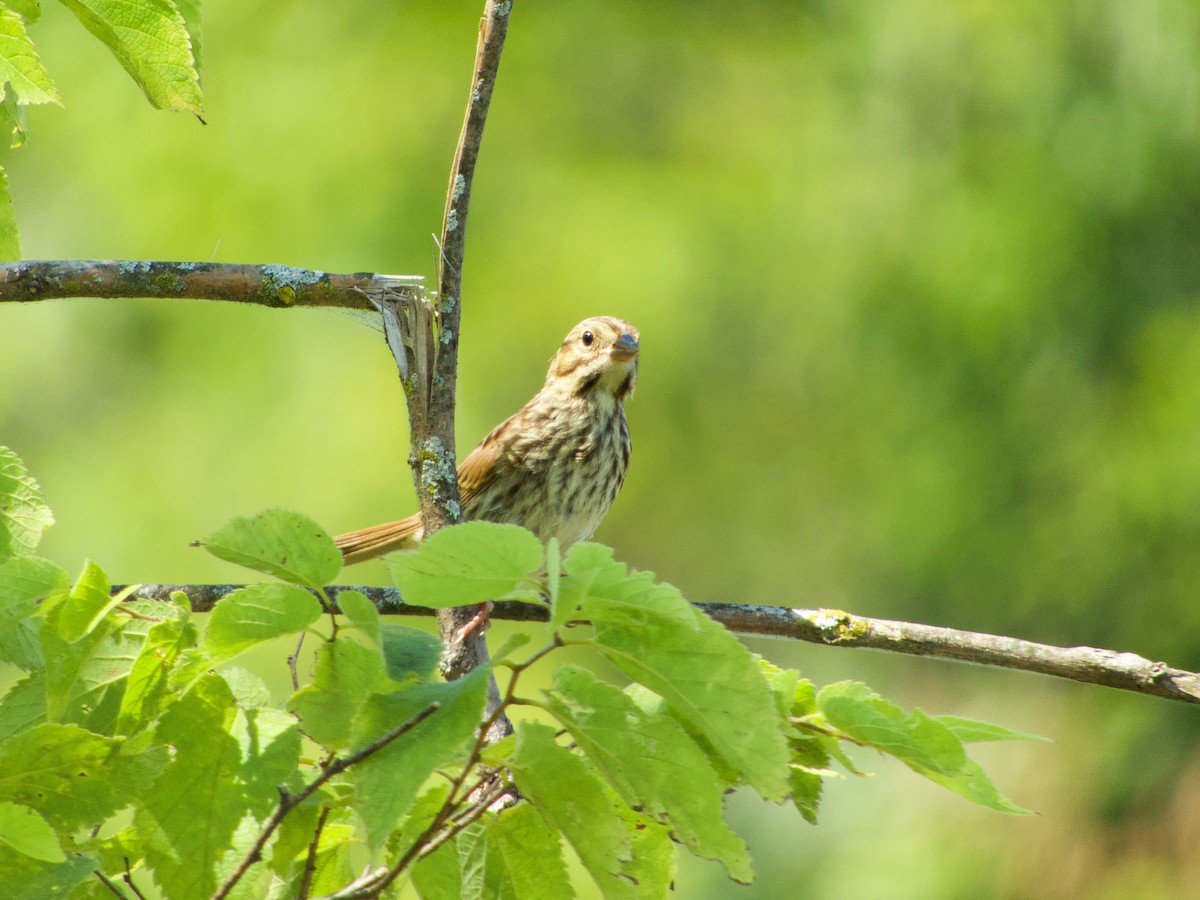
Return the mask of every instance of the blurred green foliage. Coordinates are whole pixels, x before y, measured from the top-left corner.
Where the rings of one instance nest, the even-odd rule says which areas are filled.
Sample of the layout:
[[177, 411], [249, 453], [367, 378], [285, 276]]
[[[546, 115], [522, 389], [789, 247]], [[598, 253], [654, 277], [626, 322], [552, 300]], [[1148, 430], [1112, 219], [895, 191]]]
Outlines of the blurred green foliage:
[[[680, 584], [690, 598], [817, 606], [1124, 650], [1200, 669], [1200, 12], [1190, 1], [761, 3], [517, 4], [476, 184], [466, 252], [459, 436], [464, 450], [532, 395], [562, 334], [585, 315], [612, 313], [637, 323], [644, 338], [639, 392], [629, 408], [635, 451], [627, 487], [599, 534], [625, 560]], [[29, 258], [107, 257], [276, 262], [339, 270], [431, 273], [451, 151], [460, 124], [480, 5], [475, 2], [241, 4], [211, 0], [205, 6], [205, 125], [153, 111], [111, 58], [60, 9], [48, 7], [33, 36], [67, 106], [29, 111], [30, 144], [5, 160]], [[59, 520], [42, 549], [62, 562], [92, 554], [119, 580], [227, 580], [230, 571], [185, 545], [232, 515], [277, 504], [301, 508], [335, 532], [412, 512], [403, 399], [379, 335], [351, 316], [147, 302], [80, 301], [0, 309], [0, 436], [40, 479]], [[1021, 823], [955, 808], [897, 776], [892, 796], [847, 785], [818, 830], [781, 831], [756, 804], [763, 886], [802, 874], [811, 896], [1179, 896], [1199, 879], [1200, 769], [1195, 712], [1148, 700], [927, 663], [762, 644], [758, 649], [825, 680], [861, 676], [902, 700], [1056, 736], [1057, 749], [1030, 749], [1013, 799], [1043, 815]], [[852, 863], [866, 842], [890, 848], [876, 871]], [[703, 893], [702, 870], [680, 873], [688, 897]]]

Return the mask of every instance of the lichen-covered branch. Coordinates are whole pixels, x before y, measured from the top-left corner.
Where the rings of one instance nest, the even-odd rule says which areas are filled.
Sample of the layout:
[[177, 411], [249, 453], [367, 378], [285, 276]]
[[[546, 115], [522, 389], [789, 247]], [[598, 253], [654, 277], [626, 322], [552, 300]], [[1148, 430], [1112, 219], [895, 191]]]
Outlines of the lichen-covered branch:
[[[439, 348], [428, 406], [429, 435], [419, 445], [428, 453], [440, 455], [443, 466], [435, 475], [446, 483], [437, 485], [437, 492], [444, 500], [439, 510], [421, 509], [427, 534], [461, 519], [454, 465], [454, 428], [458, 346], [460, 334], [461, 290], [466, 228], [475, 169], [509, 23], [512, 0], [487, 0], [479, 31], [474, 70], [463, 124], [450, 173], [442, 232], [437, 283], [437, 296], [440, 319]], [[480, 629], [469, 629], [478, 607], [443, 610], [438, 616], [439, 630], [448, 650], [441, 667], [447, 678], [456, 678], [487, 662], [487, 647]], [[452, 636], [462, 634], [465, 627], [468, 631], [462, 640], [452, 640]]]
[[0, 264], [0, 302], [23, 302], [67, 298], [146, 298], [215, 300], [255, 304], [276, 308], [307, 307], [331, 307], [370, 310], [372, 306], [364, 292], [386, 288], [414, 293], [420, 290], [423, 280], [420, 276], [401, 276], [366, 273], [339, 274], [279, 265], [250, 265], [214, 263], [113, 260], [43, 260]]
[[[743, 635], [792, 639], [834, 647], [874, 649], [917, 656], [939, 658], [1037, 673], [1200, 705], [1200, 673], [1180, 669], [1130, 653], [1090, 647], [1060, 647], [1009, 637], [920, 624], [862, 617], [838, 610], [792, 608], [724, 603], [700, 603], [695, 606], [732, 631]], [[187, 595], [195, 612], [209, 611], [218, 599], [243, 585], [142, 585], [134, 596], [165, 601], [176, 589]], [[334, 586], [325, 589], [333, 602], [341, 591], [354, 590], [364, 593], [385, 614], [431, 616], [431, 609], [404, 604], [395, 588]], [[496, 603], [490, 617], [515, 621], [546, 621], [549, 615], [543, 605], [505, 601]], [[123, 587], [113, 586], [114, 594]]]

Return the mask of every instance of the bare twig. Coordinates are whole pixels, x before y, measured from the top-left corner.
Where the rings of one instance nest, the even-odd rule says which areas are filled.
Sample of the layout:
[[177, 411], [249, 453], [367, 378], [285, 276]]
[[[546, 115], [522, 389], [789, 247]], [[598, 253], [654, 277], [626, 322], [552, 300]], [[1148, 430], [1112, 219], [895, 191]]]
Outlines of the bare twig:
[[197, 299], [248, 303], [277, 308], [304, 307], [333, 307], [370, 310], [371, 306], [363, 291], [380, 289], [383, 285], [416, 294], [424, 281], [420, 276], [394, 276], [369, 273], [338, 274], [278, 265], [248, 265], [213, 263], [110, 260], [52, 260], [16, 262], [0, 265], [0, 302], [23, 302], [71, 297]]
[[141, 900], [146, 900], [145, 896], [133, 881], [130, 866], [129, 858], [127, 856], [123, 858], [125, 867], [123, 874], [123, 880], [128, 887], [132, 890], [135, 896]]
[[110, 892], [122, 900], [128, 900], [125, 894], [121, 891], [117, 885], [113, 882], [99, 870], [93, 870], [93, 873]]
[[288, 666], [293, 688], [293, 691], [299, 690], [299, 682], [297, 669], [300, 652], [307, 632], [301, 632], [297, 641], [296, 647], [292, 654], [288, 656], [286, 661]]
[[330, 812], [329, 807], [323, 807], [321, 811], [315, 828], [313, 837], [309, 845], [298, 893], [297, 900], [307, 900], [313, 875], [316, 867], [316, 857], [318, 850], [321, 836]]
[[[1200, 704], [1200, 674], [1130, 653], [1090, 647], [1060, 647], [1009, 637], [920, 624], [862, 617], [838, 610], [793, 608], [724, 603], [700, 603], [695, 606], [732, 631], [749, 636], [784, 638], [842, 648], [865, 648], [1026, 671], [1184, 702]], [[173, 589], [188, 594], [196, 611], [208, 611], [218, 598], [245, 585], [144, 585], [132, 596], [165, 601]], [[423, 607], [406, 605], [393, 588], [341, 586], [326, 588], [333, 599], [339, 591], [356, 590], [365, 593], [382, 612], [403, 615], [431, 615], [433, 611]], [[491, 618], [515, 621], [547, 621], [549, 611], [542, 605], [508, 601], [496, 602]]]
[[440, 703], [433, 702], [411, 718], [360, 750], [331, 764], [303, 790], [293, 795], [280, 789], [280, 803], [251, 847], [243, 857], [236, 868], [219, 887], [211, 900], [223, 900], [252, 865], [260, 859], [262, 849], [287, 815], [332, 778], [377, 752], [422, 722], [440, 708]]

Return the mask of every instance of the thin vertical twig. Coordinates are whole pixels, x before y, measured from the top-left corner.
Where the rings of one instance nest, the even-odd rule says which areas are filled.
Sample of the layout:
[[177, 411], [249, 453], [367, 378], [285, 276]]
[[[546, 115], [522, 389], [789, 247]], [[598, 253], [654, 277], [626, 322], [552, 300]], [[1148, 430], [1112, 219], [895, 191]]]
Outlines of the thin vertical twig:
[[[430, 432], [441, 439], [443, 446], [453, 452], [454, 412], [465, 235], [475, 170], [511, 13], [512, 0], [488, 0], [480, 25], [473, 77], [467, 106], [450, 176], [441, 240], [437, 285], [441, 324], [438, 353], [429, 407]], [[471, 630], [456, 644], [452, 639], [478, 613], [478, 606], [439, 611], [439, 631], [447, 649], [441, 669], [447, 678], [457, 678], [488, 661], [486, 642], [480, 629]], [[448, 519], [430, 521], [424, 510], [427, 533], [449, 523]], [[499, 692], [491, 689], [489, 701], [499, 702]], [[457, 500], [457, 484], [446, 495]], [[499, 733], [508, 726], [506, 719]]]

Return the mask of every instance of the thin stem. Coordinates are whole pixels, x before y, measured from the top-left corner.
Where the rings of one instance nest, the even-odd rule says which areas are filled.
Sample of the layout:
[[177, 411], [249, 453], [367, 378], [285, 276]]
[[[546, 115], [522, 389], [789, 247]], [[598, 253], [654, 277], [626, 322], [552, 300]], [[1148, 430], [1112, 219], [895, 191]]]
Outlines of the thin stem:
[[439, 709], [441, 704], [435, 701], [404, 723], [390, 731], [377, 740], [351, 755], [332, 763], [314, 781], [298, 794], [292, 795], [280, 789], [280, 803], [254, 843], [235, 869], [221, 885], [211, 900], [223, 900], [249, 868], [259, 859], [263, 847], [288, 814], [332, 778], [366, 758], [378, 752], [395, 740], [415, 727]]
[[307, 900], [316, 866], [316, 857], [322, 833], [330, 812], [329, 807], [322, 807], [313, 837], [309, 845], [298, 893], [298, 900]]
[[115, 884], [99, 870], [93, 870], [93, 873], [109, 891], [122, 900], [128, 900], [127, 896], [121, 891], [119, 887]]

